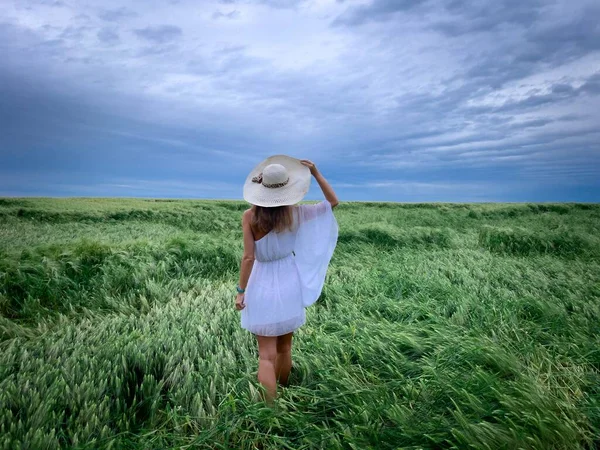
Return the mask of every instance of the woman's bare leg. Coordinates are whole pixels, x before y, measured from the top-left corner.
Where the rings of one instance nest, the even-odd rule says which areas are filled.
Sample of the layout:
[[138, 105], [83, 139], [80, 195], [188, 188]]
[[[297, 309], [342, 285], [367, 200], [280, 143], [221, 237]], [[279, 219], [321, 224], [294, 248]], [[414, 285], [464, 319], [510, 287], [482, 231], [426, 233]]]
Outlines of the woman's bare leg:
[[287, 386], [292, 363], [291, 355], [291, 351], [293, 332], [277, 337], [276, 347], [277, 357], [275, 369], [277, 378], [281, 385]]
[[266, 389], [266, 402], [271, 405], [277, 394], [276, 388], [277, 387], [275, 367], [277, 358], [277, 336], [257, 336], [259, 351], [259, 357], [258, 380]]

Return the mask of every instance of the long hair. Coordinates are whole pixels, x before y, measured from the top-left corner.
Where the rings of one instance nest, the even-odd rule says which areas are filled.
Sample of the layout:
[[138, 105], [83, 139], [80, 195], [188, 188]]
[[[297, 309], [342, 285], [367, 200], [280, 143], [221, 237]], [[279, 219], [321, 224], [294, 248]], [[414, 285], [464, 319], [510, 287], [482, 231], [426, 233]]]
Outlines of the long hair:
[[254, 204], [254, 211], [252, 215], [251, 225], [257, 230], [264, 233], [268, 233], [272, 230], [279, 232], [283, 231], [287, 229], [292, 231], [294, 226], [294, 213], [297, 205], [286, 205], [271, 207], [262, 207]]

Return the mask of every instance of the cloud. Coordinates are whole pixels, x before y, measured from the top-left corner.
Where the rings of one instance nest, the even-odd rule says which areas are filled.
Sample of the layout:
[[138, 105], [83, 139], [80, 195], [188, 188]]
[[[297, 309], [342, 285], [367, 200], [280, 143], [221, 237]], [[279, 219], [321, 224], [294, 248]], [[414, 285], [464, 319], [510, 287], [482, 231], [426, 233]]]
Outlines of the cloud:
[[227, 19], [234, 19], [240, 16], [240, 12], [237, 10], [233, 10], [233, 11], [226, 13], [220, 12], [222, 11], [217, 11], [212, 15], [213, 19], [218, 19], [222, 18]]
[[150, 26], [140, 29], [135, 29], [134, 32], [136, 35], [144, 39], [153, 43], [161, 44], [169, 42], [180, 37], [182, 33], [181, 28], [173, 25], [160, 25], [156, 26]]
[[103, 28], [97, 32], [97, 36], [99, 40], [107, 44], [114, 44], [118, 42], [119, 42], [119, 37], [118, 33], [114, 30], [109, 28]]
[[[494, 20], [495, 26], [485, 23], [480, 29], [474, 30], [477, 23], [472, 12], [466, 13], [455, 22], [462, 30], [449, 36], [456, 37], [469, 38], [474, 31], [485, 31], [484, 37], [480, 37], [478, 45], [482, 47], [473, 63], [464, 76], [468, 80], [479, 85], [484, 85], [497, 89], [514, 80], [526, 77], [538, 71], [567, 64], [600, 50], [600, 30], [593, 18], [600, 13], [600, 8], [593, 6], [585, 6], [579, 9], [575, 8], [567, 17], [557, 17], [561, 8], [557, 7], [555, 12], [547, 6], [543, 8], [538, 4], [525, 2], [521, 8], [525, 8], [521, 14], [513, 13], [497, 17], [492, 14], [485, 16], [485, 21]], [[498, 28], [503, 23], [508, 23], [509, 19], [518, 28]], [[504, 3], [494, 2], [495, 8]]]
[[96, 197], [127, 197], [150, 198], [220, 198], [223, 194], [234, 197], [240, 193], [240, 184], [214, 181], [193, 181], [185, 182], [175, 179], [151, 179], [119, 177], [99, 179], [74, 179], [70, 181], [65, 181], [64, 175], [37, 173], [19, 173], [7, 176], [0, 188], [0, 196], [24, 196], [22, 195], [69, 197], [77, 196]]
[[271, 8], [280, 9], [294, 9], [300, 6], [309, 2], [311, 0], [219, 0], [219, 3], [224, 4], [233, 5], [231, 4], [249, 5], [258, 4], [267, 6]]
[[340, 25], [355, 26], [360, 25], [372, 21], [382, 21], [390, 19], [395, 13], [407, 11], [414, 9], [425, 2], [427, 0], [373, 0], [370, 4], [351, 7], [333, 21], [332, 25], [336, 26]]
[[62, 39], [70, 40], [75, 39], [82, 39], [92, 28], [88, 26], [68, 26], [62, 30], [59, 36], [61, 40]]
[[121, 7], [119, 8], [103, 10], [98, 13], [98, 17], [106, 21], [116, 22], [125, 19], [133, 18], [138, 16], [138, 13], [125, 7]]
[[591, 4], [575, 10], [573, 16], [560, 20], [549, 22], [539, 22], [526, 31], [524, 38], [528, 44], [527, 51], [522, 53], [521, 59], [544, 61], [550, 63], [562, 62], [575, 59], [587, 53], [600, 50], [600, 28], [596, 19], [600, 14], [600, 7], [596, 4]]
[[600, 94], [600, 72], [598, 72], [587, 79], [585, 82], [578, 90], [579, 93], [583, 93], [596, 95]]
[[532, 0], [525, 2], [514, 0], [500, 0], [492, 2], [482, 2], [471, 0], [454, 0], [441, 2], [448, 14], [447, 17], [433, 24], [433, 28], [449, 36], [454, 37], [479, 32], [484, 32], [488, 33], [492, 30], [507, 26], [517, 26], [527, 29], [539, 19], [544, 3], [538, 0]]
[[600, 94], [600, 72], [589, 77], [580, 87], [575, 88], [573, 85], [565, 83], [557, 83], [550, 86], [547, 93], [543, 94], [533, 94], [518, 100], [510, 100], [497, 107], [491, 106], [473, 108], [479, 112], [495, 113], [502, 112], [511, 112], [535, 109], [545, 105], [556, 105], [562, 102], [572, 100], [581, 95], [595, 95]]

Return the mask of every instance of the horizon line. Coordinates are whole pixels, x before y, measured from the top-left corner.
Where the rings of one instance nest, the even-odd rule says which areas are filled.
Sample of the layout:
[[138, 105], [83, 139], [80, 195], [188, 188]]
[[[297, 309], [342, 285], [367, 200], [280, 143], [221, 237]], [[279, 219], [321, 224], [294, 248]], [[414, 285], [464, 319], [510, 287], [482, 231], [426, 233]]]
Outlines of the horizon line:
[[[407, 201], [363, 200], [339, 200], [339, 204], [344, 203], [383, 203], [406, 204], [525, 204], [536, 203], [541, 204], [545, 203], [556, 204], [581, 204], [600, 205], [600, 202], [572, 201], [477, 201]], [[88, 199], [104, 199], [108, 200], [112, 199], [135, 200], [161, 200], [184, 201], [217, 201], [246, 202], [242, 199], [218, 198], [201, 198], [179, 197], [127, 197], [117, 196], [113, 197], [95, 196], [0, 196], [0, 200], [5, 199], [79, 199], [83, 200]], [[321, 200], [304, 199], [300, 201], [323, 201]]]

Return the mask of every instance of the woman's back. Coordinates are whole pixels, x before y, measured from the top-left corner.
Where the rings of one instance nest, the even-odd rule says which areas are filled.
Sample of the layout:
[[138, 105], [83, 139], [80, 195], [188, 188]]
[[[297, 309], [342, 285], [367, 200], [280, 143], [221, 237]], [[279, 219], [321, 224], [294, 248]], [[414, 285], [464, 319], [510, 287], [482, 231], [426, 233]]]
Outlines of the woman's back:
[[280, 335], [298, 327], [305, 319], [304, 308], [315, 302], [320, 294], [324, 283], [328, 265], [333, 253], [338, 235], [338, 226], [330, 203], [326, 200], [316, 204], [298, 205], [295, 209], [293, 229], [279, 232], [273, 230], [255, 241], [254, 256], [255, 260], [246, 291], [246, 308], [242, 310], [242, 326], [256, 334], [264, 336]]
[[[329, 206], [331, 212], [331, 206], [326, 199], [316, 204], [306, 204], [293, 206], [293, 222], [291, 228], [281, 231], [272, 230], [255, 241], [255, 260], [262, 262], [280, 259], [291, 254], [294, 250], [298, 231], [300, 231], [302, 237], [308, 233], [303, 232], [305, 228], [312, 228], [310, 221], [326, 214]], [[313, 233], [313, 237], [318, 237], [318, 234]], [[302, 246], [305, 242], [298, 242]], [[320, 224], [314, 223], [315, 227]], [[334, 217], [332, 213], [330, 217]]]
[[279, 232], [271, 231], [255, 242], [255, 260], [261, 262], [267, 262], [277, 260], [285, 257], [291, 255], [295, 247], [296, 233], [297, 230], [285, 230], [287, 231]]

